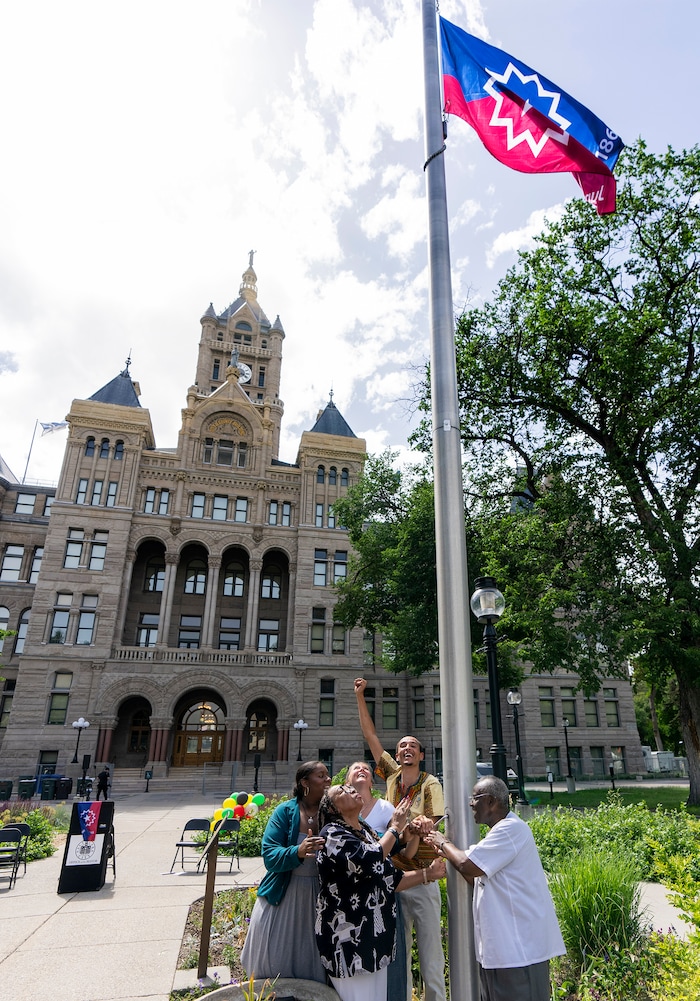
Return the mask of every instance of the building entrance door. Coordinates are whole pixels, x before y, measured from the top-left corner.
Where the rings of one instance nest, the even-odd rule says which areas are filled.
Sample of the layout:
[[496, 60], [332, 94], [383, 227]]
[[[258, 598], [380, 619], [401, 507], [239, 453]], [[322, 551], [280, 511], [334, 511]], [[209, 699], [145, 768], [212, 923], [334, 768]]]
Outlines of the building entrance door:
[[224, 753], [225, 724], [223, 709], [213, 700], [199, 701], [186, 707], [181, 714], [174, 737], [172, 763], [174, 767], [182, 767], [201, 766], [206, 763], [219, 763], [223, 761]]

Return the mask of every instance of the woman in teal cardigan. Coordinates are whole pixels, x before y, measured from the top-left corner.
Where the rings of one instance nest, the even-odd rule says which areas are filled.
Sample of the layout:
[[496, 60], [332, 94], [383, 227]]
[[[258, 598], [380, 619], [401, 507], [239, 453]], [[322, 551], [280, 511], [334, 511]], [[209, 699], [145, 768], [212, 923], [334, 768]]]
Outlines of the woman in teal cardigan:
[[308, 761], [297, 769], [293, 798], [280, 804], [269, 819], [262, 840], [262, 856], [267, 871], [260, 884], [241, 958], [242, 964], [248, 975], [260, 979], [280, 977], [312, 980], [326, 984], [326, 976], [320, 960], [314, 933], [316, 907], [319, 885], [315, 853], [325, 844], [319, 836], [318, 817], [319, 802], [332, 781], [325, 765], [319, 761]]

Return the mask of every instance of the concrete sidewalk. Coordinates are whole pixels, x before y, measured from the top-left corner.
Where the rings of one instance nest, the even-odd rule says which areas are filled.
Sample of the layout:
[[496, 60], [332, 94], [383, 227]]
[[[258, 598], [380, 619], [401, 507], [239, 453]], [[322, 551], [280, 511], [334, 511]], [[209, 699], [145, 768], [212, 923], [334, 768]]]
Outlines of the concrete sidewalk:
[[[0, 878], [0, 998], [4, 1001], [31, 1001], [35, 998], [72, 1001], [167, 1001], [174, 983], [177, 960], [190, 904], [204, 895], [206, 875], [192, 870], [168, 872], [185, 822], [192, 817], [210, 816], [222, 803], [194, 794], [141, 793], [115, 801], [116, 879], [109, 863], [105, 884], [100, 891], [60, 894], [56, 892], [63, 859], [62, 848], [48, 859], [31, 862], [10, 891], [7, 878]], [[264, 872], [261, 858], [241, 859], [241, 871], [228, 874], [228, 859], [218, 861], [216, 890], [258, 883]]]
[[[0, 1001], [167, 1001], [172, 988], [196, 982], [196, 970], [176, 973], [176, 964], [190, 904], [204, 895], [206, 875], [192, 870], [168, 872], [184, 823], [192, 817], [210, 816], [222, 803], [195, 794], [141, 793], [115, 800], [116, 879], [109, 864], [105, 885], [100, 891], [63, 894], [56, 893], [64, 850], [57, 851], [52, 858], [31, 862], [9, 891], [7, 877], [0, 880]], [[664, 888], [645, 883], [642, 894], [652, 927], [665, 931], [672, 925], [679, 935], [687, 931], [666, 898]], [[228, 861], [219, 860], [216, 889], [257, 884], [265, 872], [261, 858], [241, 859], [241, 871], [228, 873]]]

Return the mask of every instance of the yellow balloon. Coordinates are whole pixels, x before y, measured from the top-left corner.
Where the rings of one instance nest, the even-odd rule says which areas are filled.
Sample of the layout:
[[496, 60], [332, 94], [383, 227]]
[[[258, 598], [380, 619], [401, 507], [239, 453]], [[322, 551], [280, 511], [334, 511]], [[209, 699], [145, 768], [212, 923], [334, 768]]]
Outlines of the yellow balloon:
[[222, 819], [223, 817], [223, 810], [221, 809], [217, 809], [214, 813], [214, 821], [218, 821]]
[[236, 804], [236, 799], [229, 797], [224, 800], [222, 805], [224, 809], [231, 809], [235, 808]]
[[247, 806], [250, 805], [253, 801], [253, 796], [252, 794], [248, 794], [247, 800], [245, 804], [243, 805]]

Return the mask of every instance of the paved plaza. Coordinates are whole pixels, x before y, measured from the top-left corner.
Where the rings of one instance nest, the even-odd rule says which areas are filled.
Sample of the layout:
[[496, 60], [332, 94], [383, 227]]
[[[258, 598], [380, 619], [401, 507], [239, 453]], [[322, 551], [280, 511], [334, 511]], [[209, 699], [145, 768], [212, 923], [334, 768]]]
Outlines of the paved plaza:
[[[196, 982], [196, 970], [176, 974], [177, 960], [190, 903], [203, 896], [206, 876], [193, 870], [168, 872], [184, 822], [193, 817], [211, 815], [221, 802], [195, 794], [149, 793], [130, 795], [115, 801], [116, 880], [109, 864], [105, 885], [100, 891], [58, 894], [57, 888], [63, 857], [62, 848], [48, 859], [31, 862], [10, 891], [7, 878], [0, 879], [0, 1001], [168, 1001], [171, 988]], [[644, 903], [650, 908], [649, 919], [655, 928], [684, 930], [662, 887], [644, 886]], [[257, 884], [264, 872], [261, 858], [241, 859], [241, 871], [228, 873], [228, 861], [219, 860], [216, 889]]]

